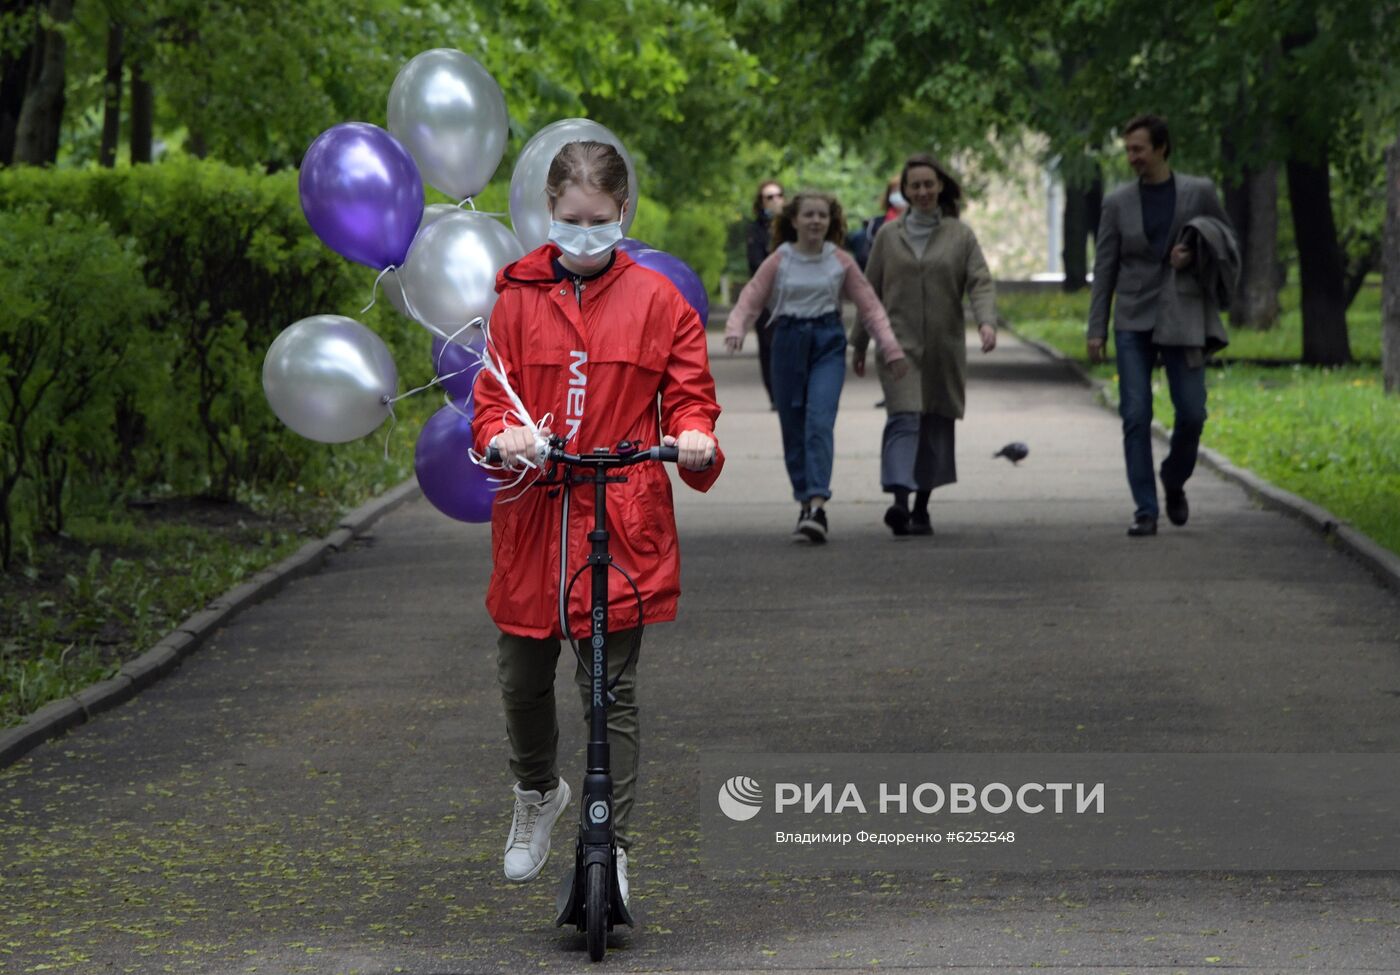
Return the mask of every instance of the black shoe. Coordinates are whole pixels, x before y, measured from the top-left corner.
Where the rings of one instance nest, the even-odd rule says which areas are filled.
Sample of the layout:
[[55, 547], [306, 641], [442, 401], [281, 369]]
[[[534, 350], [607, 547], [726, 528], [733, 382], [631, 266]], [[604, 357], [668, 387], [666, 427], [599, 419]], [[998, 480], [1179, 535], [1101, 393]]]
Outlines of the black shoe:
[[901, 505], [896, 504], [890, 506], [885, 513], [884, 522], [891, 530], [894, 535], [899, 536], [909, 535], [910, 512]]
[[803, 504], [801, 508], [797, 522], [793, 530], [792, 534], [796, 536], [803, 534], [803, 526], [811, 517], [811, 509], [809, 505]]
[[1157, 534], [1157, 519], [1149, 516], [1135, 516], [1133, 524], [1127, 530], [1127, 535], [1133, 537], [1153, 536]]
[[921, 512], [916, 510], [911, 514], [908, 526], [908, 535], [926, 536], [934, 534], [929, 514], [926, 510]]
[[798, 531], [816, 545], [827, 541], [828, 524], [824, 508], [816, 508], [808, 513], [807, 517], [799, 522]]
[[1187, 523], [1189, 516], [1189, 507], [1184, 489], [1166, 490], [1165, 508], [1169, 519], [1173, 525], [1182, 526]]

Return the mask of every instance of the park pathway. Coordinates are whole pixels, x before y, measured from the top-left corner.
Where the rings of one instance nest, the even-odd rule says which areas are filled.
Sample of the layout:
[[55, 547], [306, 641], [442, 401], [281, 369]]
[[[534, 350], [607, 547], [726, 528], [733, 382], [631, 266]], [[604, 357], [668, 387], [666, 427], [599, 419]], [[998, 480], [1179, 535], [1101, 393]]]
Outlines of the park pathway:
[[[640, 926], [615, 937], [608, 970], [715, 972], [843, 970], [1121, 972], [1400, 971], [1400, 873], [880, 873], [735, 879], [704, 868], [692, 794], [704, 752], [1400, 752], [1400, 601], [1362, 568], [1295, 521], [1255, 506], [1241, 490], [1203, 469], [1191, 483], [1191, 524], [1142, 541], [1123, 536], [1130, 512], [1115, 418], [1062, 368], [1006, 336], [995, 355], [972, 355], [969, 418], [959, 429], [960, 483], [935, 494], [933, 539], [891, 539], [876, 478], [881, 421], [876, 381], [849, 379], [838, 426], [831, 543], [819, 549], [795, 544], [775, 414], [768, 411], [753, 355], [714, 354], [728, 467], [710, 495], [677, 490], [686, 590], [678, 623], [649, 629], [641, 667], [643, 763], [632, 886]], [[489, 568], [489, 528], [451, 523], [420, 501], [402, 507], [324, 569], [238, 617], [169, 679], [0, 773], [0, 972], [416, 973], [588, 970], [580, 937], [552, 927], [554, 861], [540, 884], [514, 888], [499, 875], [510, 800], [491, 626], [481, 603]], [[581, 769], [581, 731], [565, 653], [563, 768]], [[1010, 439], [1028, 442], [1031, 458], [1016, 468], [990, 454]], [[569, 817], [554, 836], [568, 850]]]

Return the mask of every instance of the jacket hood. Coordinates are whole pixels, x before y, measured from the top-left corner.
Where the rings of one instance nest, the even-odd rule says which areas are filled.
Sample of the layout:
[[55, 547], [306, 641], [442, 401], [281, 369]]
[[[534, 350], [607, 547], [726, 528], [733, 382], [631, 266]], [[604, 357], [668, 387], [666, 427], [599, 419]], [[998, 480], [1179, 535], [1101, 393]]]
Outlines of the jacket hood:
[[[496, 284], [497, 294], [509, 287], [552, 287], [556, 282], [552, 261], [562, 253], [554, 243], [546, 243], [518, 260], [505, 266], [498, 274]], [[597, 279], [599, 283], [610, 283], [625, 268], [635, 263], [627, 253], [615, 249], [612, 265]]]

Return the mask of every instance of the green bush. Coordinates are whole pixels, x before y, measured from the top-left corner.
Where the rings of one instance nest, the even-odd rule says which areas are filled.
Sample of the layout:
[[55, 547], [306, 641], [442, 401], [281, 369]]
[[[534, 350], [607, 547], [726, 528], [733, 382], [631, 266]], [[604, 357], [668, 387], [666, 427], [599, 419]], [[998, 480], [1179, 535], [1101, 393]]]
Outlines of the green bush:
[[[55, 533], [62, 530], [71, 475], [110, 467], [118, 452], [115, 422], [119, 404], [133, 395], [132, 375], [150, 367], [157, 356], [147, 326], [161, 307], [161, 296], [143, 280], [141, 259], [131, 239], [118, 239], [104, 223], [32, 205], [0, 214], [0, 265], [7, 269], [0, 279], [0, 565], [10, 566], [17, 534], [24, 539], [36, 527]], [[85, 476], [80, 483], [89, 487], [93, 478]]]
[[728, 214], [704, 204], [692, 204], [673, 210], [649, 198], [639, 200], [637, 218], [630, 230], [630, 235], [685, 261], [699, 276], [709, 294], [717, 293], [726, 258], [725, 253]]
[[229, 500], [242, 485], [303, 479], [331, 462], [331, 450], [289, 432], [268, 409], [261, 387], [261, 365], [269, 344], [290, 323], [312, 314], [337, 313], [359, 318], [384, 336], [400, 363], [419, 359], [426, 370], [428, 341], [425, 331], [397, 316], [385, 302], [364, 317], [357, 312], [370, 293], [375, 272], [346, 262], [314, 237], [301, 212], [295, 172], [267, 176], [213, 162], [183, 159], [157, 165], [114, 170], [58, 171], [21, 168], [0, 173], [0, 210], [35, 204], [108, 224], [116, 234], [131, 238], [144, 258], [145, 281], [164, 296], [161, 311], [153, 318], [141, 370], [128, 369], [128, 397], [119, 404], [118, 462], [109, 473], [129, 482]]

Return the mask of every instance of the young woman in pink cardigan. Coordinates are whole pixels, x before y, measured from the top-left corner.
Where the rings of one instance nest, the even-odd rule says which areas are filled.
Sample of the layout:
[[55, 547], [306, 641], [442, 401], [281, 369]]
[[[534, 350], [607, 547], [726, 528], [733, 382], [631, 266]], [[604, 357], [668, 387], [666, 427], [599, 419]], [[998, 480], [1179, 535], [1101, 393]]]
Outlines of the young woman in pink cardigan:
[[742, 348], [745, 333], [765, 306], [771, 310], [773, 335], [771, 361], [773, 398], [779, 414], [786, 468], [801, 510], [794, 534], [815, 543], [826, 542], [828, 524], [824, 506], [829, 497], [834, 443], [834, 425], [845, 372], [846, 336], [840, 313], [842, 297], [854, 301], [864, 327], [875, 340], [890, 373], [903, 376], [908, 367], [882, 305], [852, 257], [838, 247], [846, 233], [840, 204], [829, 194], [804, 190], [792, 199], [774, 220], [773, 233], [777, 246], [742, 291], [728, 318], [725, 342], [731, 353]]

